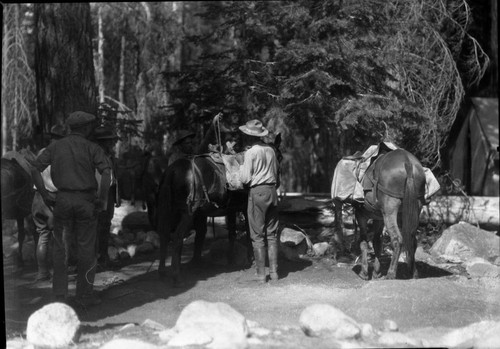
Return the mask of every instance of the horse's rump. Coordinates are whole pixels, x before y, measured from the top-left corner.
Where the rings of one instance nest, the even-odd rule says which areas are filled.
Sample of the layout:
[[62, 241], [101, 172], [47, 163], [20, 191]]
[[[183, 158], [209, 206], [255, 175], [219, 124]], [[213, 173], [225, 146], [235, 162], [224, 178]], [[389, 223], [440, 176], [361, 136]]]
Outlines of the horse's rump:
[[15, 158], [8, 159], [3, 157], [1, 160], [1, 187], [2, 191], [1, 195], [2, 211], [3, 218], [17, 219], [20, 216], [27, 216], [31, 211], [31, 206], [34, 195], [33, 183], [30, 175], [18, 162]]
[[413, 172], [413, 177], [415, 180], [416, 193], [419, 199], [423, 199], [425, 194], [425, 181], [426, 177], [423, 168], [418, 160], [410, 153], [402, 149], [396, 149], [380, 156], [370, 165], [366, 172], [362, 182], [365, 193], [371, 191], [376, 195], [376, 191], [379, 190], [385, 194], [397, 198], [403, 198], [405, 191], [406, 183], [408, 175], [407, 174], [405, 164], [412, 164], [411, 168]]

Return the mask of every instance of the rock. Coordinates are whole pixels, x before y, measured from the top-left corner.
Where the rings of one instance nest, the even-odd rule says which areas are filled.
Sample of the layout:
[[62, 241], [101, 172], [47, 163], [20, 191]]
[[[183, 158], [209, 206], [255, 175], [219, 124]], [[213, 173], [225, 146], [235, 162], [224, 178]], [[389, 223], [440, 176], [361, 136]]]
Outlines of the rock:
[[329, 249], [330, 248], [330, 244], [327, 242], [320, 242], [322, 243], [317, 243], [313, 245], [313, 247], [314, 255], [320, 257], [318, 256], [323, 256]]
[[31, 344], [25, 340], [21, 338], [15, 338], [6, 341], [6, 349], [35, 349], [35, 347]]
[[328, 304], [314, 304], [303, 310], [299, 320], [301, 329], [303, 330], [306, 335], [318, 337], [328, 336], [332, 336], [336, 339], [349, 339], [358, 337], [361, 332], [361, 327], [356, 321], [345, 314], [340, 310]]
[[129, 329], [134, 328], [136, 325], [133, 323], [129, 323], [125, 325], [118, 329], [120, 330], [117, 331], [122, 332], [120, 331], [125, 331]]
[[132, 339], [120, 338], [116, 338], [118, 339], [114, 339], [100, 347], [100, 349], [139, 349], [137, 348], [144, 349], [159, 349], [159, 347], [153, 344], [145, 342], [140, 340]]
[[423, 344], [420, 340], [412, 338], [402, 333], [396, 332], [383, 332], [378, 339], [378, 343], [383, 346], [391, 347], [395, 346], [399, 346], [403, 345], [413, 347], [422, 347]]
[[122, 259], [126, 259], [130, 258], [130, 256], [128, 250], [122, 247], [119, 247], [118, 250], [119, 258]]
[[500, 322], [496, 322], [496, 324], [492, 326], [489, 330], [487, 330], [480, 336], [474, 340], [473, 347], [476, 349], [486, 349], [498, 347], [500, 344]]
[[136, 233], [135, 242], [139, 244], [145, 241], [147, 237], [147, 233], [144, 231], [142, 230]]
[[482, 258], [477, 257], [465, 263], [467, 273], [473, 278], [487, 277], [490, 278], [500, 278], [500, 267], [492, 264]]
[[284, 244], [280, 242], [279, 245], [279, 254], [288, 260], [293, 261], [300, 261], [302, 260], [301, 256], [303, 256], [307, 254], [308, 248], [306, 241], [304, 239], [299, 245], [295, 246], [291, 246]]
[[146, 237], [144, 241], [147, 242], [152, 243], [155, 248], [159, 248], [160, 246], [160, 239], [158, 234], [154, 231], [149, 231], [146, 233]]
[[[406, 335], [422, 342], [425, 347], [444, 347], [448, 348], [461, 347], [468, 348], [472, 347], [476, 348], [474, 343], [483, 339], [487, 342], [490, 338], [494, 338], [500, 331], [500, 322], [490, 321], [481, 321], [462, 328], [430, 327], [420, 329], [409, 332]], [[489, 332], [495, 330], [495, 332]]]
[[148, 319], [146, 319], [141, 325], [141, 326], [150, 328], [156, 330], [162, 331], [166, 329], [167, 328], [163, 325], [155, 321]]
[[29, 317], [27, 324], [26, 337], [29, 342], [35, 346], [51, 348], [56, 348], [69, 347], [71, 343], [78, 341], [78, 331], [80, 326], [80, 322], [76, 313], [71, 307], [65, 304], [56, 302], [48, 304], [35, 312]]
[[383, 330], [389, 332], [396, 332], [400, 329], [399, 328], [396, 322], [392, 320], [386, 319], [388, 320], [384, 320], [383, 325]]
[[180, 340], [177, 335], [186, 340], [182, 345], [196, 345], [189, 341], [189, 337], [194, 341], [204, 340], [208, 338], [200, 334], [200, 337], [186, 336], [186, 331], [195, 331], [190, 333], [203, 333], [213, 338], [208, 347], [211, 348], [247, 348], [247, 337], [249, 332], [245, 317], [239, 313], [227, 304], [219, 302], [213, 303], [201, 300], [198, 300], [191, 303], [183, 309], [177, 321], [174, 329], [177, 334], [168, 342], [168, 346], [174, 339], [177, 346]]
[[285, 227], [286, 228], [283, 228], [280, 234], [280, 242], [285, 245], [290, 246], [290, 247], [297, 246], [303, 242], [306, 238], [306, 235], [302, 232], [301, 231]]
[[370, 340], [378, 336], [378, 334], [375, 330], [371, 324], [366, 323], [361, 325], [361, 334], [362, 338], [366, 340]]
[[173, 338], [168, 341], [168, 346], [171, 347], [201, 346], [211, 343], [213, 339], [206, 331], [195, 328], [188, 328], [183, 330], [176, 334]]
[[497, 257], [493, 263], [495, 265], [500, 266], [500, 257]]
[[468, 223], [462, 222], [451, 226], [443, 232], [442, 236], [435, 242], [430, 251], [433, 256], [439, 257], [453, 261], [459, 261], [463, 262], [475, 257], [480, 257], [488, 260], [493, 259], [500, 255], [500, 238], [493, 232], [480, 229]]

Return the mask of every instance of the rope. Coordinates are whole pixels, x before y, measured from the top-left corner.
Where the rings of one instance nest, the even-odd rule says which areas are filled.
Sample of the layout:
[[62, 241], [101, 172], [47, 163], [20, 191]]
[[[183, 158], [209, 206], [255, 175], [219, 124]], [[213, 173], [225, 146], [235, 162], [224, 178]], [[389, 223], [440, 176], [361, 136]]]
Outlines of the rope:
[[[215, 135], [216, 137], [216, 141], [218, 146], [217, 148], [219, 153], [222, 153], [222, 142], [220, 126], [220, 118], [217, 118], [215, 123], [216, 129]], [[222, 116], [222, 113], [220, 113], [215, 116]]]

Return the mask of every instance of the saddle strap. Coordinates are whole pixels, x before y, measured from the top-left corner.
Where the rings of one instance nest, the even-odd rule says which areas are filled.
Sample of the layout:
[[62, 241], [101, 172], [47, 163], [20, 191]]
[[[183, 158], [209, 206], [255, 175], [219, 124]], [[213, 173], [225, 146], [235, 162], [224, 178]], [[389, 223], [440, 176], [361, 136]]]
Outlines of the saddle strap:
[[[196, 157], [193, 157], [191, 160], [192, 167], [194, 172], [194, 177], [193, 175], [194, 180], [193, 197], [193, 202], [194, 200], [194, 195], [196, 188], [196, 178], [197, 176], [200, 180], [205, 198], [208, 203], [212, 202], [209, 198], [208, 192], [204, 182], [203, 179], [201, 172], [198, 166], [196, 165], [195, 160]], [[218, 204], [214, 202], [212, 204], [217, 208], [219, 208]]]

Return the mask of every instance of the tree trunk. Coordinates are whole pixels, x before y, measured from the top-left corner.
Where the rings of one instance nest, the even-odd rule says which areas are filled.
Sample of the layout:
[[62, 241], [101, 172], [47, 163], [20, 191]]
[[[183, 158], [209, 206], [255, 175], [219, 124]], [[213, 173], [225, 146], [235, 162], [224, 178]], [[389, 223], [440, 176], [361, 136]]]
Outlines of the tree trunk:
[[124, 35], [122, 35], [121, 40], [120, 58], [119, 75], [119, 84], [118, 99], [120, 103], [124, 105], [125, 103], [124, 93], [125, 89], [125, 53], [126, 39]]
[[103, 20], [102, 19], [102, 6], [98, 4], [98, 45], [97, 64], [96, 68], [99, 97], [99, 103], [104, 103], [105, 101], [104, 73], [104, 58], [103, 49], [104, 39], [102, 27]]
[[90, 7], [89, 3], [36, 3], [35, 8], [35, 26], [36, 30], [35, 63], [38, 109], [41, 127], [45, 132], [49, 131], [51, 126], [58, 122], [63, 122], [71, 112], [79, 110], [97, 115], [97, 98], [93, 58]]

